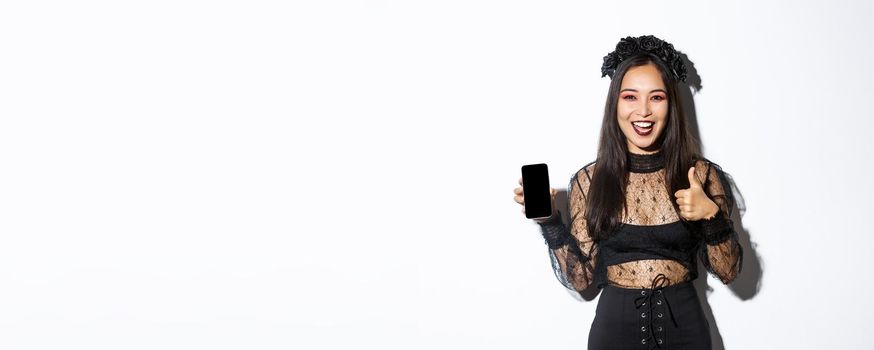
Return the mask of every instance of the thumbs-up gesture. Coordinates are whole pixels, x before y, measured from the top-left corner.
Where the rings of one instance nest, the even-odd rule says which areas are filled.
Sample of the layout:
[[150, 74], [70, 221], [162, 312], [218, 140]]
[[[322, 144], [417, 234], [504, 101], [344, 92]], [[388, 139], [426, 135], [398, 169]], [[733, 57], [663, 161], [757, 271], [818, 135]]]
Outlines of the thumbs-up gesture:
[[719, 209], [716, 203], [711, 200], [704, 191], [703, 186], [698, 180], [695, 174], [694, 166], [689, 169], [688, 173], [690, 188], [679, 190], [675, 192], [676, 202], [679, 206], [680, 214], [684, 220], [694, 221], [706, 218], [712, 218], [718, 213]]

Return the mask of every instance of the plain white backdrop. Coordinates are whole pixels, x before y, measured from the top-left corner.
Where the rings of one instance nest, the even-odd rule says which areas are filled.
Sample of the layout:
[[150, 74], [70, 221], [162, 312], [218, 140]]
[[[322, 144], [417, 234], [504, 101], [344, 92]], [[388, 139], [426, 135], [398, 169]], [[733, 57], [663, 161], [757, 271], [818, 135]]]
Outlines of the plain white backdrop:
[[874, 6], [864, 1], [795, 2], [757, 1], [710, 4], [700, 2], [440, 1], [182, 1], [16, 1], [0, 4], [0, 349], [584, 349], [598, 299], [579, 302], [555, 279], [538, 229], [511, 199], [523, 164], [548, 162], [553, 187], [563, 189], [572, 174], [594, 158], [609, 78], [599, 76], [602, 59], [622, 37], [652, 34], [673, 44], [691, 60], [702, 88], [689, 94], [706, 155], [732, 175], [747, 205], [741, 223], [746, 251], [740, 286], [726, 286], [700, 270], [710, 315], [718, 328], [717, 349], [870, 349], [872, 266], [872, 131], [874, 80], [871, 14]]

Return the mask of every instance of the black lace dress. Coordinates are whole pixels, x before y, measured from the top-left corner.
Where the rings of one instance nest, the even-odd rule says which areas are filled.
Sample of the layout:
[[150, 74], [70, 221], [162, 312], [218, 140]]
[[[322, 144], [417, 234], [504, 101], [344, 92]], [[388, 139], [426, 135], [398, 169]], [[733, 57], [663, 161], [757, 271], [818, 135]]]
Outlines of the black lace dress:
[[682, 220], [674, 206], [675, 196], [666, 189], [664, 161], [661, 153], [642, 155], [628, 153], [628, 184], [625, 190], [626, 202], [620, 230], [602, 241], [596, 241], [589, 235], [585, 215], [589, 185], [597, 169], [596, 162], [589, 163], [572, 176], [568, 187], [569, 223], [565, 224], [560, 215], [539, 224], [549, 249], [549, 254], [556, 277], [568, 289], [581, 292], [591, 285], [602, 289], [589, 337], [589, 349], [710, 349], [709, 325], [704, 315], [696, 292], [691, 282], [698, 276], [697, 267], [699, 258], [707, 270], [727, 285], [741, 272], [743, 252], [730, 218], [734, 204], [730, 186], [724, 173], [718, 165], [706, 159], [695, 161], [695, 173], [705, 192], [721, 209], [714, 218], [692, 221]]

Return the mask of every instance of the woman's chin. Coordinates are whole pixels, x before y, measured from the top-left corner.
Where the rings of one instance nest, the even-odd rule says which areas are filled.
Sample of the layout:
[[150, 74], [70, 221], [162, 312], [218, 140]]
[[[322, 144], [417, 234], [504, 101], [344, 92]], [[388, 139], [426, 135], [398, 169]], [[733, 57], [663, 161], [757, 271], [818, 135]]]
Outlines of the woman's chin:
[[637, 149], [638, 149], [649, 152], [653, 152], [659, 149], [653, 144], [655, 143], [650, 142], [648, 143], [634, 143]]
[[657, 133], [653, 133], [646, 136], [642, 136], [635, 134], [632, 143], [639, 149], [647, 151], [655, 151], [659, 149], [659, 148], [655, 141]]

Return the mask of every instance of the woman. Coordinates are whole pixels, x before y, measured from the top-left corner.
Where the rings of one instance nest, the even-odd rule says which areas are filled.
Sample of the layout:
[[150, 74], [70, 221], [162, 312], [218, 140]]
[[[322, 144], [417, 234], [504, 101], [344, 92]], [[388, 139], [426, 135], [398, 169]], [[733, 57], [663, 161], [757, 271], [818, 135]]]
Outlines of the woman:
[[[533, 219], [539, 224], [548, 247], [553, 268], [560, 283], [578, 293], [593, 285], [602, 290], [589, 334], [588, 349], [711, 349], [709, 325], [691, 281], [698, 277], [696, 259], [700, 259], [707, 270], [726, 284], [733, 281], [742, 268], [742, 250], [730, 219], [734, 203], [729, 185], [721, 168], [702, 156], [691, 134], [677, 94], [678, 83], [685, 80], [685, 69], [679, 55], [670, 44], [653, 36], [625, 37], [604, 60], [602, 75], [610, 75], [611, 79], [600, 136], [597, 159], [584, 166], [572, 176], [568, 187], [569, 225], [565, 226], [559, 212], [555, 210], [550, 217]], [[522, 187], [514, 189], [516, 201], [524, 206]]]

